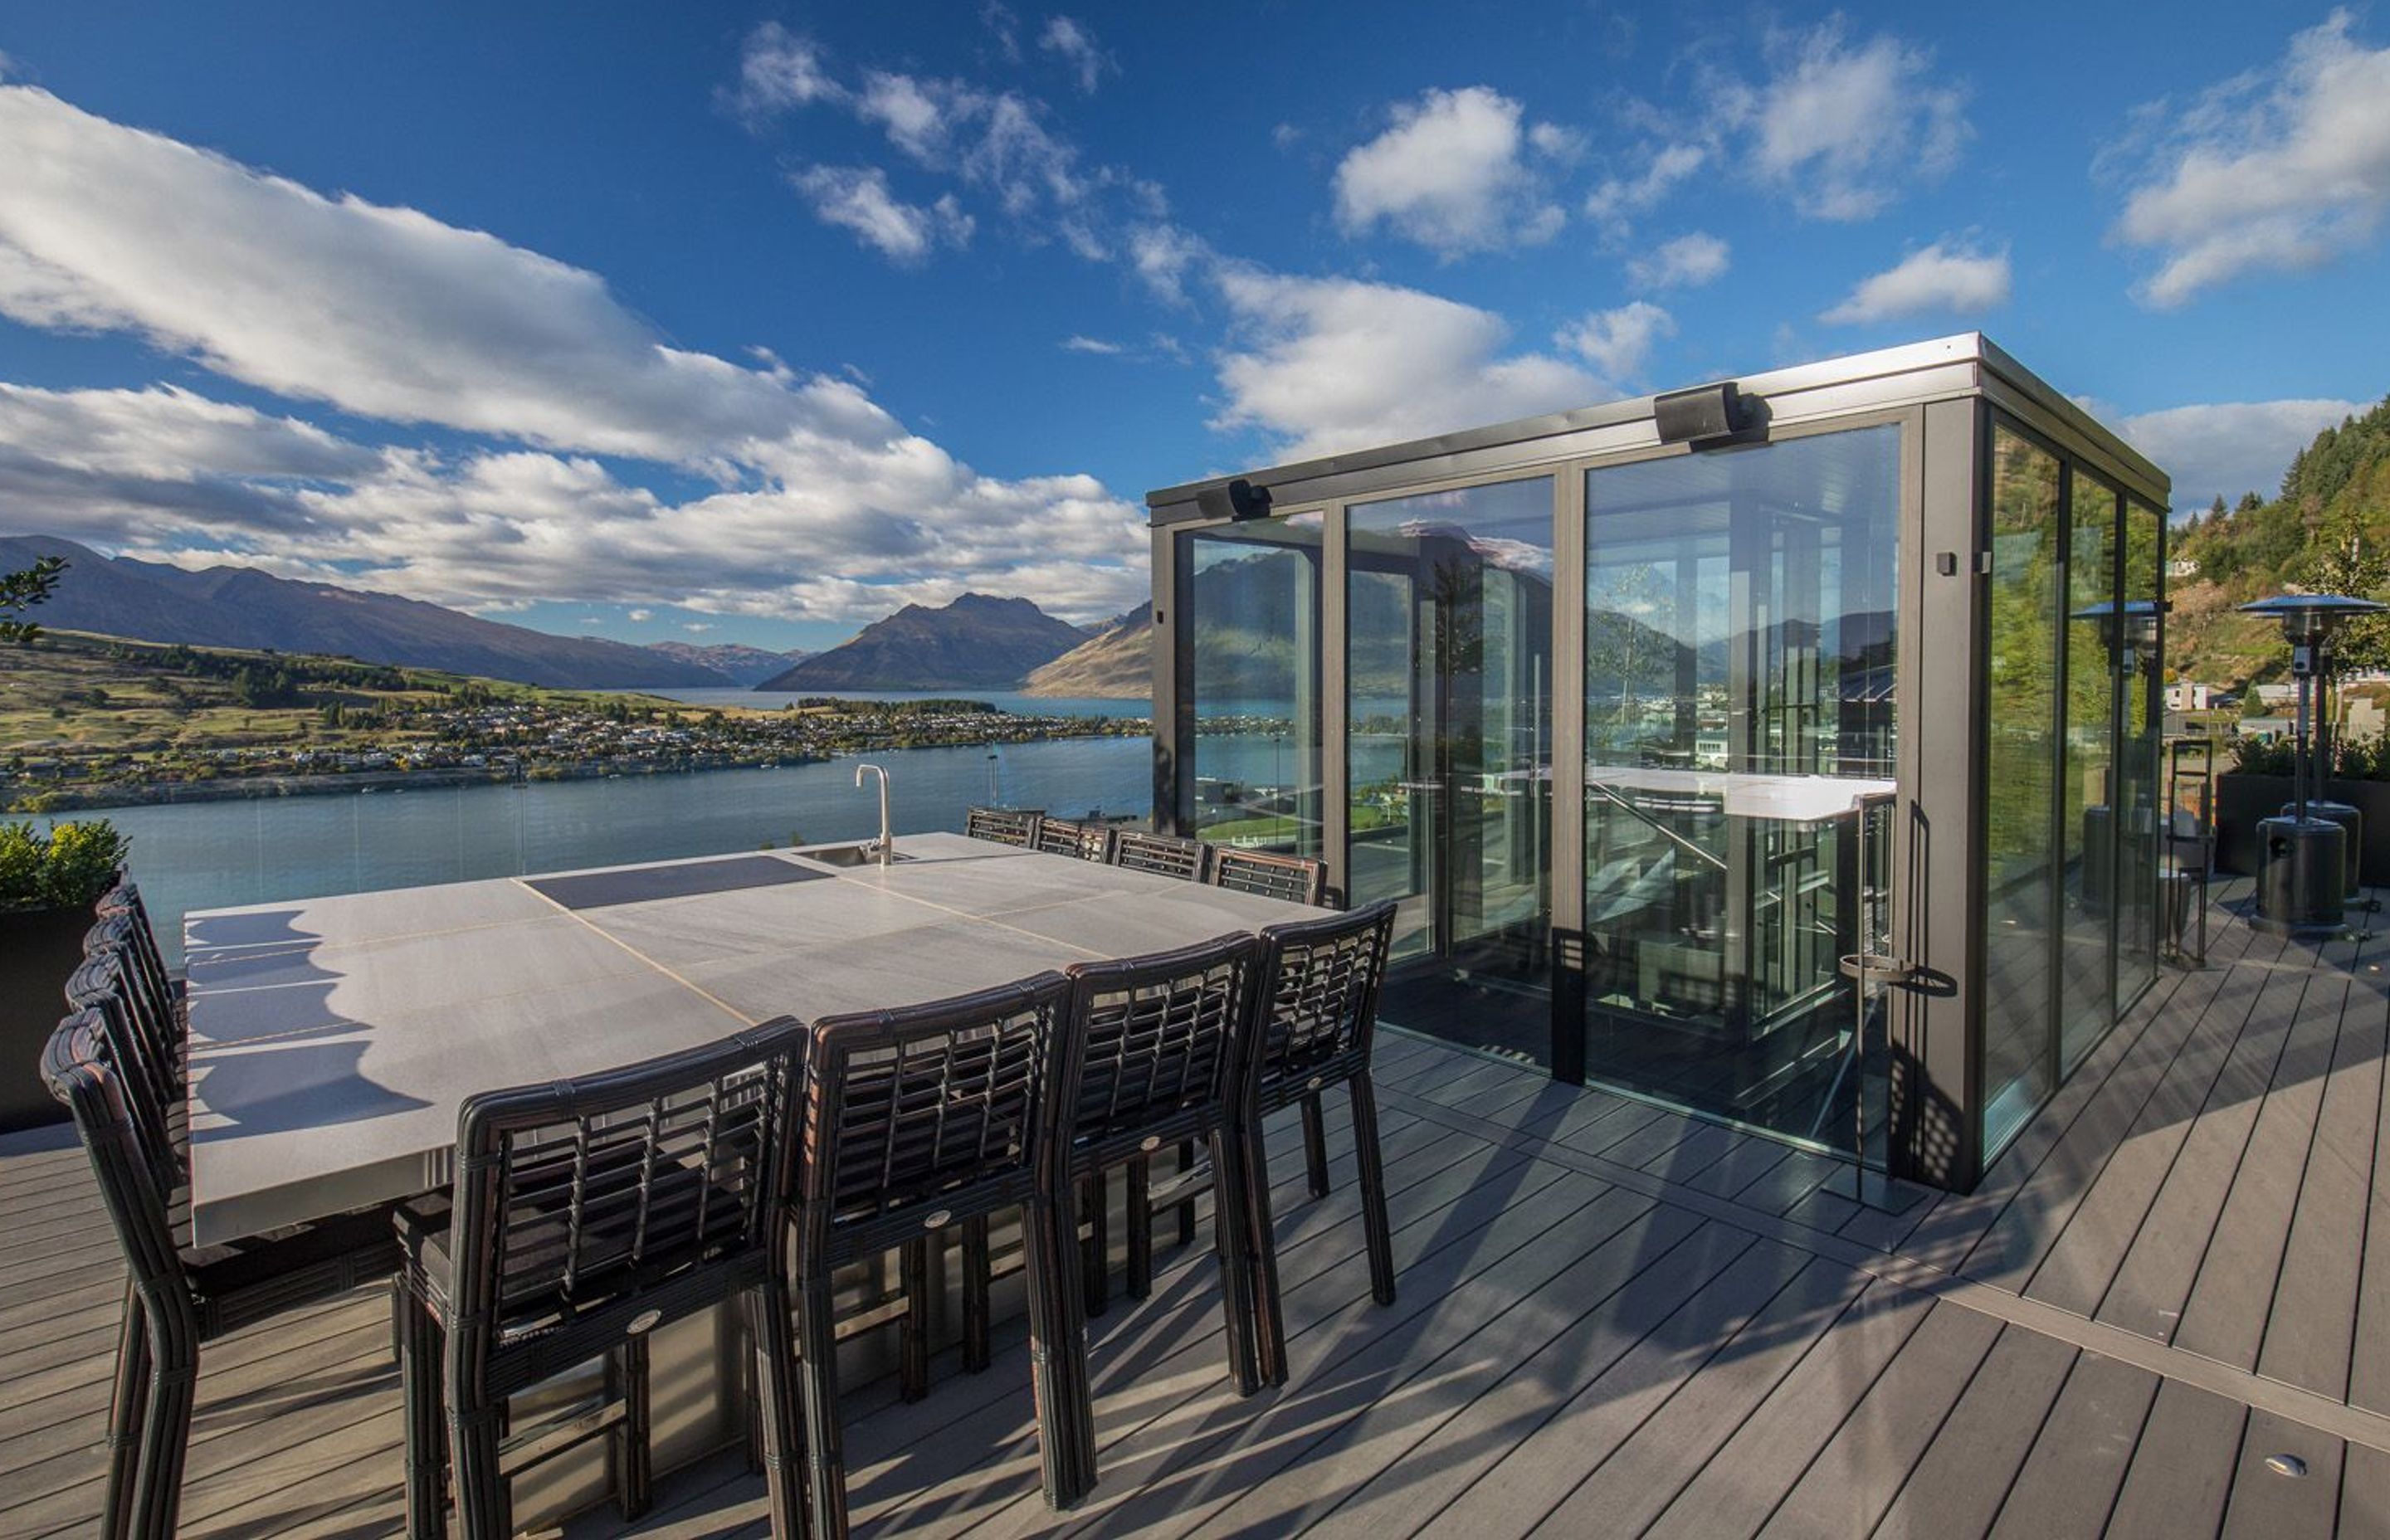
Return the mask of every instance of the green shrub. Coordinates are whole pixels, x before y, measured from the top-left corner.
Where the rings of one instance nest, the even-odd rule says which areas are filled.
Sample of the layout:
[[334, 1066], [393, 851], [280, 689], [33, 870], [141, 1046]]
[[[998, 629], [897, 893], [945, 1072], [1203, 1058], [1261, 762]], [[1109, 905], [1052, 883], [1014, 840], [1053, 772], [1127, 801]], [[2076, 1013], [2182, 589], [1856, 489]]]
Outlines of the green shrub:
[[0, 912], [56, 907], [81, 908], [89, 906], [105, 892], [124, 863], [129, 840], [107, 821], [94, 820], [60, 823], [45, 832], [25, 823], [0, 824]]

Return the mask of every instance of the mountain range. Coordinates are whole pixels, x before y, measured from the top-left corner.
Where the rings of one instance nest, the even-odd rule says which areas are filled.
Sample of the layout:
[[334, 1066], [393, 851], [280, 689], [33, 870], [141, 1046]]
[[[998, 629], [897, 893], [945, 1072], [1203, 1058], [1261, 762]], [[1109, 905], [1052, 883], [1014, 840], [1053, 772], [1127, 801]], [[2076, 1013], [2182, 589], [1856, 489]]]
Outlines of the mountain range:
[[812, 655], [802, 650], [780, 652], [736, 643], [697, 645], [674, 640], [644, 644], [649, 649], [678, 661], [713, 671], [733, 686], [748, 688], [788, 669], [792, 664]]
[[820, 689], [1010, 689], [1018, 687], [1033, 671], [1089, 641], [1088, 632], [1045, 613], [1029, 599], [966, 593], [942, 608], [912, 604], [869, 625], [849, 641], [802, 661], [754, 687], [770, 692]]

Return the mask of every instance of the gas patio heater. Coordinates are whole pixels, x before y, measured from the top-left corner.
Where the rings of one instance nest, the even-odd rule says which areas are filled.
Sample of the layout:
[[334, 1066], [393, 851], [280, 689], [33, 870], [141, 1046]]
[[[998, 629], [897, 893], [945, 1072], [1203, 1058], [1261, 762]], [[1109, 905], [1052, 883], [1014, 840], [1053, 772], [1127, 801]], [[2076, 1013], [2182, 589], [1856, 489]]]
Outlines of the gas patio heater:
[[2321, 802], [2323, 765], [2318, 762], [2311, 730], [2314, 681], [2328, 673], [2331, 636], [2345, 621], [2390, 609], [2375, 601], [2338, 595], [2282, 595], [2240, 606], [2242, 611], [2278, 619], [2291, 648], [2297, 699], [2294, 740], [2294, 800], [2281, 815], [2257, 823], [2260, 850], [2255, 925], [2279, 934], [2305, 934], [2339, 929], [2356, 853], [2352, 828], [2320, 813], [2329, 805], [2354, 820], [2357, 810]]

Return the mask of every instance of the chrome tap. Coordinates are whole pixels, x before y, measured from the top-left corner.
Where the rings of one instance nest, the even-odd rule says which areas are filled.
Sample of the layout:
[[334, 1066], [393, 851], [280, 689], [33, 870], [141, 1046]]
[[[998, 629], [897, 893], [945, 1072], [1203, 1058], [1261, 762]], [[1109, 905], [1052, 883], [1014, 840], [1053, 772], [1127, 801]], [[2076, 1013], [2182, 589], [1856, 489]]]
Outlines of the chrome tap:
[[872, 764], [857, 764], [854, 776], [854, 788], [863, 789], [866, 771], [878, 776], [880, 824], [880, 838], [867, 849], [883, 867], [892, 865], [895, 859], [889, 798], [889, 777], [885, 768]]

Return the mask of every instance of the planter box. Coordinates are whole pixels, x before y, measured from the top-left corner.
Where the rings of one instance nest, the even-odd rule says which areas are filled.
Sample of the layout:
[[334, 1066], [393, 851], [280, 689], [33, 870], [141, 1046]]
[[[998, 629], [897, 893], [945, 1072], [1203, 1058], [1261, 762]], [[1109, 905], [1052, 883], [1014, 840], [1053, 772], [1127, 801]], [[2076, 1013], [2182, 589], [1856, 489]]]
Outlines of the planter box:
[[81, 907], [0, 914], [0, 1133], [68, 1121], [68, 1110], [51, 1097], [40, 1076], [40, 1060], [46, 1043], [66, 1011], [63, 988], [83, 956], [82, 941], [92, 923], [92, 914]]
[[[2217, 778], [2217, 866], [2220, 871], [2254, 876], [2258, 864], [2259, 845], [2255, 825], [2261, 819], [2278, 815], [2293, 795], [2292, 777], [2235, 773], [2222, 775]], [[2368, 885], [2390, 884], [2390, 782], [2335, 780], [2329, 784], [2328, 797], [2359, 809], [2365, 825], [2359, 858], [2359, 880]]]

